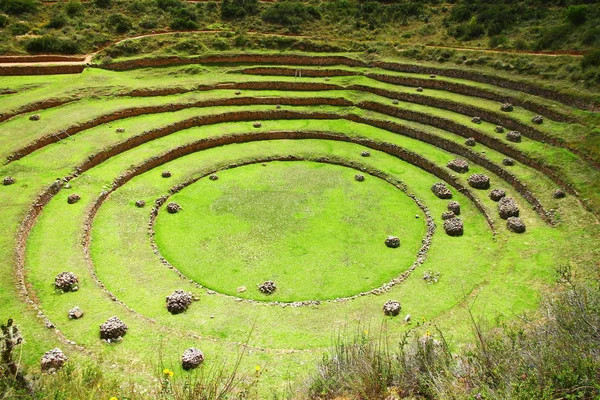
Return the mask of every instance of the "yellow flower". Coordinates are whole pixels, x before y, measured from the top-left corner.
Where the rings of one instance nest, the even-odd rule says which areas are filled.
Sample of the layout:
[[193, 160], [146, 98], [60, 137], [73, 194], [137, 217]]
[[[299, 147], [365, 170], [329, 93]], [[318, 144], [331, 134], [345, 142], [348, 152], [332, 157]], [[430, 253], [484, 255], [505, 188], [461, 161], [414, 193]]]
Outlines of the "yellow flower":
[[363, 333], [366, 335], [368, 335], [369, 331], [368, 330], [364, 330]]
[[424, 316], [422, 317], [422, 321], [424, 324], [426, 320]]
[[425, 334], [428, 338], [429, 337], [431, 336], [431, 333], [428, 329]]
[[163, 373], [165, 376], [172, 377], [174, 374], [175, 373], [171, 370], [167, 368], [166, 367], [163, 371]]
[[258, 364], [255, 368], [255, 370], [258, 374], [259, 372], [260, 374], [261, 368]]
[[118, 398], [113, 396], [108, 400], [118, 400]]

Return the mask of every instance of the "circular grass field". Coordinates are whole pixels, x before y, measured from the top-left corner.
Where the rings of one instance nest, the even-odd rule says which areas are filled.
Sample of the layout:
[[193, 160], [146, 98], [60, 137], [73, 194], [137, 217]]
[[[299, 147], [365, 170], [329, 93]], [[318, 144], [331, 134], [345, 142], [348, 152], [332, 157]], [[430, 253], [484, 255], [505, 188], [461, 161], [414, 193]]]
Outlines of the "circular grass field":
[[[240, 372], [256, 378], [261, 397], [304, 380], [340, 332], [365, 330], [398, 343], [408, 330], [419, 336], [438, 326], [456, 348], [471, 339], [470, 314], [487, 321], [505, 321], [535, 309], [543, 292], [552, 286], [557, 266], [596, 263], [600, 170], [581, 136], [595, 128], [588, 111], [551, 99], [474, 80], [402, 70], [402, 66], [308, 65], [298, 80], [285, 59], [270, 61], [276, 73], [249, 61], [208, 64], [189, 76], [187, 66], [111, 71], [95, 68], [78, 75], [3, 77], [3, 85], [17, 93], [0, 95], [1, 175], [15, 178], [15, 184], [1, 186], [2, 218], [0, 295], [2, 319], [17, 316], [27, 341], [22, 360], [35, 370], [44, 351], [60, 346], [76, 366], [90, 360], [143, 386], [154, 379], [158, 359], [181, 376], [188, 376], [179, 367], [181, 353], [192, 345], [206, 353], [205, 369], [231, 364], [244, 351]], [[510, 232], [490, 193], [499, 188], [515, 201], [526, 232]], [[108, 344], [99, 338], [99, 324], [116, 315], [130, 327], [121, 343]], [[164, 298], [180, 288], [197, 298], [183, 314], [168, 313]], [[451, 201], [459, 202], [463, 236], [447, 236], [442, 218]], [[54, 277], [65, 270], [79, 277], [79, 291], [60, 294], [53, 289]], [[485, 174], [491, 181], [490, 189], [477, 189], [468, 184], [472, 174]], [[384, 316], [382, 305], [389, 300], [398, 300], [403, 308], [397, 317]], [[446, 166], [456, 158], [467, 160], [469, 171], [462, 174]], [[438, 198], [430, 188], [442, 181], [453, 198]], [[268, 296], [259, 292], [256, 285], [273, 280], [278, 289]], [[392, 250], [383, 243], [390, 234], [400, 238], [401, 246]], [[85, 313], [81, 320], [68, 319], [68, 311], [78, 305]], [[510, 129], [522, 132], [521, 142], [512, 142], [505, 137]], [[183, 207], [173, 215], [164, 210], [170, 201]], [[515, 103], [512, 113], [499, 110], [506, 100]], [[436, 284], [423, 279], [430, 272], [440, 277]], [[71, 205], [66, 199], [75, 193], [82, 199]], [[537, 114], [544, 116], [542, 125], [531, 121]], [[321, 77], [310, 77], [309, 69], [318, 71]], [[168, 179], [160, 176], [166, 169], [173, 173]], [[356, 173], [366, 176], [362, 183], [355, 180]], [[567, 197], [553, 196], [560, 187]], [[479, 114], [482, 123], [471, 122]], [[472, 136], [475, 146], [465, 144]]]

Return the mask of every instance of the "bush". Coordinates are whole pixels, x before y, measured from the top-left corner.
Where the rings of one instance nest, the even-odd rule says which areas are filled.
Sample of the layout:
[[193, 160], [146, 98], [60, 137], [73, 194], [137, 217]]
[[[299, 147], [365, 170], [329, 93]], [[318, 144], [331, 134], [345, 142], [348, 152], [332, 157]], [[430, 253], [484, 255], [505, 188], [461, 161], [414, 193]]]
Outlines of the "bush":
[[184, 3], [180, 0], [156, 0], [156, 4], [158, 8], [165, 11], [169, 11], [173, 9], [177, 9], [182, 8], [184, 7]]
[[69, 54], [75, 54], [79, 53], [79, 46], [77, 42], [71, 39], [61, 38], [54, 36], [41, 36], [43, 37], [34, 38], [27, 41], [25, 45], [26, 50], [31, 53], [46, 53]]
[[46, 28], [55, 29], [59, 29], [64, 27], [67, 23], [67, 17], [63, 14], [55, 14], [51, 19], [46, 25]]
[[82, 13], [83, 9], [83, 8], [82, 4], [78, 1], [76, 1], [72, 0], [65, 4], [65, 8], [64, 9], [67, 14], [71, 17], [73, 17]]
[[222, 0], [221, 5], [221, 18], [226, 19], [242, 18], [249, 15], [254, 15], [258, 13], [258, 0]]
[[112, 0], [94, 0], [94, 4], [98, 7], [103, 8], [107, 8], [111, 6]]
[[7, 26], [9, 22], [9, 18], [7, 15], [1, 14], [0, 15], [0, 28], [3, 28]]
[[298, 1], [285, 1], [280, 3], [276, 3], [265, 10], [261, 16], [264, 21], [298, 29], [297, 28], [304, 23], [316, 19], [320, 19], [321, 15], [319, 11], [314, 6], [307, 6], [303, 3]]
[[581, 64], [584, 69], [591, 67], [595, 67], [600, 66], [600, 50], [596, 50], [586, 55], [585, 55], [582, 60]]
[[126, 32], [132, 29], [132, 24], [130, 20], [125, 16], [121, 14], [111, 14], [107, 20], [107, 26], [112, 30], [116, 32], [121, 34]]
[[574, 25], [580, 25], [586, 22], [588, 12], [588, 8], [584, 5], [572, 5], [567, 8], [566, 14], [566, 18], [568, 22]]
[[147, 16], [140, 21], [139, 25], [141, 28], [148, 29], [153, 29], [157, 27], [158, 23], [155, 18]]
[[10, 26], [10, 31], [13, 36], [18, 36], [23, 35], [29, 32], [30, 31], [30, 27], [26, 24], [21, 22], [16, 22]]
[[6, 12], [7, 14], [18, 15], [26, 13], [32, 13], [36, 11], [39, 3], [35, 0], [0, 0], [0, 11]]
[[198, 25], [195, 21], [185, 18], [175, 18], [170, 22], [170, 27], [175, 30], [194, 30], [198, 29]]

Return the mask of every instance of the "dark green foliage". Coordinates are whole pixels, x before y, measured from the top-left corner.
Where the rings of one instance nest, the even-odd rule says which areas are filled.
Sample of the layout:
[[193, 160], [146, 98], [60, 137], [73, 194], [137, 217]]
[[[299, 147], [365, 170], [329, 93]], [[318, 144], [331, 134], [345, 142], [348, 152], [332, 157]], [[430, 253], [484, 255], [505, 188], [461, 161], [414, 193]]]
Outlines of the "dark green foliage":
[[13, 36], [18, 36], [23, 35], [29, 32], [30, 30], [30, 26], [22, 22], [16, 22], [10, 26], [10, 31]]
[[0, 15], [0, 28], [3, 28], [7, 26], [9, 22], [9, 18], [7, 15], [1, 14]]
[[566, 17], [567, 21], [574, 25], [580, 25], [586, 22], [587, 17], [588, 9], [585, 5], [581, 5], [575, 6], [571, 5], [573, 6], [569, 6], [566, 12]]
[[596, 50], [584, 56], [582, 61], [581, 64], [584, 69], [592, 67], [595, 67], [600, 66], [600, 50]]
[[264, 11], [261, 16], [264, 21], [285, 26], [296, 29], [306, 22], [322, 18], [319, 10], [314, 7], [298, 1], [286, 1], [274, 4]]
[[130, 20], [125, 16], [121, 14], [117, 13], [118, 14], [113, 14], [108, 17], [107, 21], [107, 25], [109, 28], [117, 33], [125, 33], [132, 29], [132, 24]]
[[75, 54], [79, 53], [79, 46], [77, 42], [71, 39], [63, 38], [48, 35], [28, 40], [25, 45], [26, 50], [31, 53], [44, 53], [67, 54]]
[[82, 5], [79, 1], [72, 0], [65, 4], [64, 11], [71, 17], [73, 17], [81, 14], [83, 10], [83, 6]]
[[183, 7], [170, 10], [173, 19], [170, 24], [170, 28], [177, 30], [193, 30], [198, 29], [198, 25], [196, 22], [198, 18], [194, 8], [187, 6], [189, 7]]
[[112, 0], [94, 0], [94, 4], [98, 7], [103, 8], [107, 8], [111, 6]]
[[170, 27], [175, 30], [194, 30], [199, 28], [198, 24], [194, 21], [189, 19], [181, 18], [175, 18], [170, 22]]
[[159, 25], [158, 24], [155, 18], [151, 17], [145, 17], [139, 22], [139, 26], [145, 29], [153, 29], [157, 27]]
[[561, 43], [565, 42], [569, 35], [572, 31], [573, 27], [567, 23], [562, 25], [554, 26], [549, 28], [543, 32], [541, 36], [535, 44], [535, 48], [539, 50], [548, 49], [554, 49], [558, 48]]
[[58, 29], [62, 28], [66, 25], [68, 21], [66, 16], [63, 14], [55, 14], [51, 19], [46, 26], [47, 28], [54, 29]]
[[0, 10], [8, 14], [17, 15], [28, 13], [32, 13], [36, 11], [39, 4], [36, 0], [0, 0]]
[[169, 11], [173, 9], [178, 9], [183, 7], [184, 3], [180, 0], [156, 0], [156, 3], [157, 7], [165, 11]]
[[221, 3], [221, 17], [224, 19], [229, 19], [242, 18], [250, 15], [254, 15], [258, 13], [258, 0], [223, 0]]

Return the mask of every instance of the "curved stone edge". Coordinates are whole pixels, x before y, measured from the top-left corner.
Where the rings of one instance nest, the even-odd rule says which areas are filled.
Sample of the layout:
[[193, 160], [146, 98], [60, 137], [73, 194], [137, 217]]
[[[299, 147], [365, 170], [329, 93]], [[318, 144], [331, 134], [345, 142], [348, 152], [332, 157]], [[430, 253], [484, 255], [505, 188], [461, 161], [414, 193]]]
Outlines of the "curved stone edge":
[[[274, 156], [233, 163], [191, 179], [170, 189], [168, 195], [161, 196], [156, 200], [151, 212], [148, 227], [148, 233], [150, 238], [152, 250], [156, 254], [163, 265], [172, 270], [182, 279], [187, 280], [198, 288], [205, 289], [210, 294], [215, 294], [241, 302], [271, 306], [292, 307], [314, 306], [323, 303], [334, 303], [347, 301], [369, 295], [378, 295], [388, 291], [394, 286], [405, 281], [415, 269], [425, 262], [436, 227], [435, 223], [428, 209], [421, 200], [412, 194], [408, 193], [406, 185], [401, 181], [379, 170], [367, 167], [362, 164], [335, 157], [300, 157], [289, 155], [287, 156]], [[422, 241], [422, 245], [417, 254], [417, 258], [409, 268], [397, 277], [379, 287], [350, 296], [327, 300], [308, 300], [291, 302], [273, 301], [262, 301], [224, 294], [210, 289], [189, 278], [167, 260], [161, 253], [154, 239], [155, 235], [154, 225], [160, 209], [172, 195], [177, 193], [186, 187], [216, 172], [248, 165], [282, 160], [286, 162], [301, 161], [309, 161], [342, 166], [364, 172], [383, 180], [400, 190], [415, 202], [425, 215], [427, 228], [426, 234]]]

